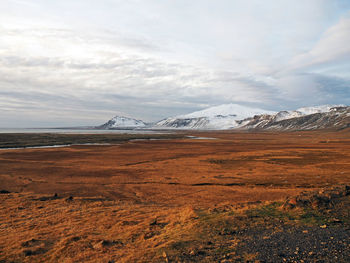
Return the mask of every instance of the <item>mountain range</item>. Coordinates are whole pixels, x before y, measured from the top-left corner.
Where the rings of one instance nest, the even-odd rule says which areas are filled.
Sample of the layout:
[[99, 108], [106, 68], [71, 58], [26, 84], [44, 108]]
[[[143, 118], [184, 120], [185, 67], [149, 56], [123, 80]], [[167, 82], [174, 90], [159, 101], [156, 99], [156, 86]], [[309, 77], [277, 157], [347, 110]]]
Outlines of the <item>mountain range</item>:
[[186, 114], [167, 118], [154, 123], [146, 123], [140, 120], [120, 116], [116, 116], [104, 124], [95, 128], [104, 129], [133, 129], [137, 128], [158, 129], [180, 129], [215, 130], [237, 129], [242, 130], [308, 130], [334, 128], [339, 129], [350, 127], [350, 107], [342, 105], [326, 105], [300, 108], [292, 111], [283, 111], [277, 112], [233, 104], [225, 104]]
[[146, 123], [143, 122], [143, 121], [121, 116], [115, 116], [103, 125], [97, 127], [97, 128], [102, 129], [109, 129], [128, 128], [139, 128], [146, 127]]

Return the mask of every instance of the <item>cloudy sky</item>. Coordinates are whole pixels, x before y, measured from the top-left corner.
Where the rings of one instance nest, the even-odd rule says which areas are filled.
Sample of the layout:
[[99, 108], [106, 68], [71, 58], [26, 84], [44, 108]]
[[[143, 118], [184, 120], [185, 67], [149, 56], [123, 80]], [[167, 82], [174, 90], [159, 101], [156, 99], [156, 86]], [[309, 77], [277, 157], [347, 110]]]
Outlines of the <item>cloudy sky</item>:
[[169, 116], [182, 114], [220, 104], [233, 103], [272, 110], [293, 109], [303, 106], [326, 104], [350, 104], [350, 0], [345, 0], [155, 0], [0, 0], [0, 127], [45, 127], [100, 124], [117, 114], [150, 121], [158, 120]]

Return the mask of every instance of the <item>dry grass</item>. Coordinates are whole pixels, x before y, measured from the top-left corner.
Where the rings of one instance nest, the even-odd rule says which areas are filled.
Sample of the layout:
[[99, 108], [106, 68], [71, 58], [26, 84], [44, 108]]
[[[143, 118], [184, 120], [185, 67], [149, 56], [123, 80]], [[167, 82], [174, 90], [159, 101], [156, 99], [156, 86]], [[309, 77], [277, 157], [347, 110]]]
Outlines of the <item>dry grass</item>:
[[[247, 228], [247, 224], [263, 224], [266, 218], [314, 224], [324, 222], [321, 216], [296, 210], [291, 215], [280, 209], [279, 201], [306, 190], [338, 184], [350, 183], [349, 163], [350, 138], [347, 133], [331, 133], [309, 132], [276, 134], [270, 133], [239, 133], [220, 132], [216, 133], [192, 133], [205, 137], [216, 137], [218, 140], [200, 140], [180, 139], [156, 141], [135, 141], [113, 146], [79, 146], [51, 149], [0, 150], [0, 190], [7, 190], [13, 193], [0, 195], [0, 262], [114, 262], [162, 262], [174, 260], [187, 261], [199, 260], [209, 262], [222, 260], [226, 257], [234, 258], [235, 248], [240, 241], [227, 238], [240, 229]], [[254, 261], [256, 254], [247, 254], [241, 257]], [[65, 200], [73, 195], [73, 201]]]

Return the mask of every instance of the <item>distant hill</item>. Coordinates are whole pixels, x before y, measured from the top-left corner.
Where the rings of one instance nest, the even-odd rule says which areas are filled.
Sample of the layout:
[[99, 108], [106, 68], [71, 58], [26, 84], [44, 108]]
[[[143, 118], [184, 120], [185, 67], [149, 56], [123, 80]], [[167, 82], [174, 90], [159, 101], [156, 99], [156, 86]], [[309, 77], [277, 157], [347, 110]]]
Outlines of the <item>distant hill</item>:
[[102, 129], [121, 129], [134, 128], [138, 128], [145, 127], [146, 125], [143, 121], [121, 116], [115, 116], [104, 124], [100, 126], [98, 126], [95, 128]]
[[234, 104], [224, 104], [188, 114], [167, 118], [157, 122], [152, 125], [139, 120], [120, 116], [116, 116], [104, 124], [95, 128], [102, 129], [132, 129], [139, 128], [162, 129], [182, 129], [205, 130], [224, 130], [229, 129], [252, 130], [295, 130], [334, 129], [342, 129], [350, 127], [350, 107], [342, 105], [325, 105], [300, 108], [296, 110], [275, 112], [257, 108], [253, 108]]
[[265, 110], [257, 108], [253, 108], [239, 105], [235, 104], [225, 104], [223, 105], [217, 106], [194, 112], [189, 114], [173, 117], [168, 118], [160, 121], [155, 124], [154, 127], [159, 128], [166, 128], [189, 129], [211, 129], [215, 130], [228, 129], [236, 128], [238, 124], [237, 121], [250, 117], [261, 114], [274, 114], [275, 112]]
[[303, 112], [298, 110], [291, 112], [282, 111], [274, 115], [259, 115], [239, 121], [239, 129], [258, 130], [305, 130], [328, 129], [344, 129], [350, 127], [350, 107], [346, 106], [329, 107], [327, 108], [311, 110], [310, 108], [302, 108], [307, 110]]

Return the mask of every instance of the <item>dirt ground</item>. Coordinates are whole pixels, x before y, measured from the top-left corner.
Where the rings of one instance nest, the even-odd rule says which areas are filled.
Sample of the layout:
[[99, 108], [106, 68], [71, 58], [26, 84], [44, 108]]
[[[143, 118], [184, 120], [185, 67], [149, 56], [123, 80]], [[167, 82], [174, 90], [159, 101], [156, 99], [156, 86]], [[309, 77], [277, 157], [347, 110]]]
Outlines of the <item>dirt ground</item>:
[[[240, 235], [238, 229], [265, 228], [260, 233], [268, 232], [269, 227], [283, 229], [275, 224], [276, 217], [269, 214], [251, 218], [248, 211], [284, 202], [288, 196], [294, 196], [302, 192], [339, 185], [350, 185], [350, 134], [347, 130], [335, 132], [250, 133], [216, 132], [188, 132], [186, 139], [144, 140], [134, 140], [114, 145], [91, 145], [56, 148], [0, 150], [0, 250], [0, 262], [181, 262], [269, 262], [259, 257], [259, 250], [242, 250], [245, 236]], [[295, 210], [296, 217], [283, 218], [283, 223], [295, 226], [305, 211]], [[308, 227], [318, 227], [328, 220], [313, 215]], [[321, 259], [315, 256], [308, 262], [316, 262]]]

